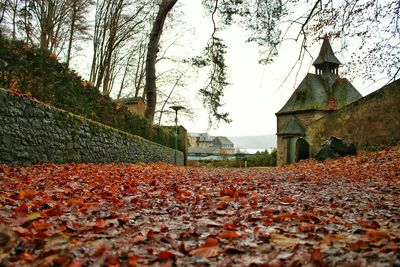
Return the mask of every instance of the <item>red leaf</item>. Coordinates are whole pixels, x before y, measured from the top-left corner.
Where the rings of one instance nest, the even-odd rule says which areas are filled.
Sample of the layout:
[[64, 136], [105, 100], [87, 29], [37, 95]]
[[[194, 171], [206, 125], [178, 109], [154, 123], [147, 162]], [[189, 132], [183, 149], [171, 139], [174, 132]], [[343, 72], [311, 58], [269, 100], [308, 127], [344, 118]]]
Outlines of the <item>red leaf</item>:
[[227, 208], [228, 204], [224, 201], [220, 201], [219, 203], [218, 201], [217, 208], [221, 210], [222, 210]]
[[115, 267], [119, 266], [119, 261], [118, 257], [114, 254], [109, 254], [107, 257], [106, 262], [107, 266], [110, 267], [115, 266]]
[[175, 257], [175, 255], [167, 251], [161, 251], [158, 253], [158, 257], [164, 260], [168, 260]]
[[14, 209], [17, 211], [26, 211], [24, 212], [28, 211], [28, 207], [29, 208], [27, 204], [25, 203], [24, 203], [19, 207]]
[[93, 253], [92, 256], [97, 257], [101, 256], [105, 251], [106, 250], [106, 246], [105, 245], [101, 245], [97, 247]]

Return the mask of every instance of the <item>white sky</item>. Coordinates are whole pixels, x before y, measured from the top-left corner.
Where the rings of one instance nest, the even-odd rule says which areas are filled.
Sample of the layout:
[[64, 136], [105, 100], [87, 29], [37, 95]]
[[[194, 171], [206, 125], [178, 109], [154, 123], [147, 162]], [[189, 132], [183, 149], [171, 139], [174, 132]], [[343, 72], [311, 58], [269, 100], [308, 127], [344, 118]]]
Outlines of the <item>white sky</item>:
[[[276, 134], [276, 120], [275, 113], [283, 106], [307, 72], [314, 72], [311, 57], [305, 57], [302, 68], [297, 75], [299, 80], [295, 81], [297, 68], [281, 87], [282, 83], [299, 57], [300, 46], [293, 41], [288, 41], [284, 43], [279, 51], [279, 55], [272, 64], [265, 66], [258, 64], [259, 50], [255, 44], [246, 43], [246, 34], [244, 30], [236, 26], [230, 28], [223, 33], [228, 49], [226, 57], [226, 62], [229, 68], [229, 80], [230, 84], [225, 92], [223, 100], [225, 104], [222, 110], [230, 113], [230, 117], [233, 121], [229, 124], [221, 123], [218, 128], [209, 131], [211, 135], [239, 136]], [[200, 47], [204, 47], [204, 42], [210, 35], [212, 30], [210, 18], [204, 18], [204, 13], [200, 1], [190, 1], [190, 5], [183, 6], [188, 21], [195, 29], [192, 44], [197, 42]], [[207, 111], [202, 107], [200, 102], [191, 100], [191, 105], [196, 117], [192, 120], [179, 116], [179, 124], [183, 125], [189, 132], [206, 132], [208, 128], [208, 120]], [[361, 94], [365, 95], [385, 85], [383, 80], [380, 84], [364, 84], [361, 80], [351, 81]], [[308, 48], [314, 58], [318, 55], [321, 43]], [[196, 91], [201, 85], [194, 84], [191, 90], [193, 100]], [[340, 52], [337, 56], [341, 62], [345, 64], [346, 60]], [[338, 51], [338, 44], [332, 43], [334, 51]]]

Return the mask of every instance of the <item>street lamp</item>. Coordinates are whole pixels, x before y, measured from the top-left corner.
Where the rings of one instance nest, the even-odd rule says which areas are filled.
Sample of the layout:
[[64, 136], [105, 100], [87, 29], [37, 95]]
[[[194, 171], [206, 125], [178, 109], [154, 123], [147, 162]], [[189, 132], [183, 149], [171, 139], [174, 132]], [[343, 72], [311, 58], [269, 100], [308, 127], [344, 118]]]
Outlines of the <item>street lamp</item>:
[[186, 109], [182, 106], [171, 106], [170, 108], [174, 110], [175, 112], [175, 149], [174, 158], [175, 166], [177, 163], [177, 158], [178, 140], [178, 125], [177, 127], [178, 119], [178, 111], [182, 109]]

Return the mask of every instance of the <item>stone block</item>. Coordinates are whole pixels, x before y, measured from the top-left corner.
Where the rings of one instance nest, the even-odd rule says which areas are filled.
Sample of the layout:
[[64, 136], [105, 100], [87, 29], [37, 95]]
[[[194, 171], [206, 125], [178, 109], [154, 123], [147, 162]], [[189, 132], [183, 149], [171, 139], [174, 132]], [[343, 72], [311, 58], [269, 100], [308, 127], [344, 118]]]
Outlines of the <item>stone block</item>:
[[314, 157], [318, 160], [325, 160], [331, 158], [335, 158], [341, 156], [352, 155], [356, 155], [356, 149], [354, 145], [352, 144], [349, 145], [345, 143], [342, 139], [336, 137], [330, 136], [329, 139], [322, 143], [322, 147], [317, 153]]

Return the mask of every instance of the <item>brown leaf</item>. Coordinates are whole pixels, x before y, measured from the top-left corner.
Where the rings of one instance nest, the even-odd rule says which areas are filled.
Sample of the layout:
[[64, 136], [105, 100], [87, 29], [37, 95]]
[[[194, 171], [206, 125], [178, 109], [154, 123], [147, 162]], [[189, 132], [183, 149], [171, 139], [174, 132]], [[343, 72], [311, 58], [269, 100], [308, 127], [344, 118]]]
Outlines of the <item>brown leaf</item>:
[[218, 240], [212, 237], [208, 237], [206, 241], [198, 247], [201, 247], [199, 248], [210, 247], [217, 246], [219, 242]]
[[194, 256], [198, 256], [206, 258], [211, 258], [220, 255], [221, 251], [221, 250], [218, 246], [214, 246], [212, 247], [203, 247], [195, 249], [189, 252], [190, 255]]

